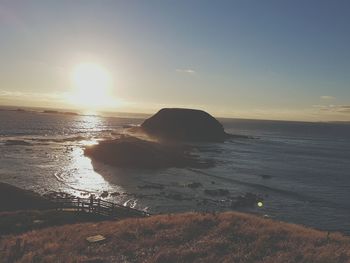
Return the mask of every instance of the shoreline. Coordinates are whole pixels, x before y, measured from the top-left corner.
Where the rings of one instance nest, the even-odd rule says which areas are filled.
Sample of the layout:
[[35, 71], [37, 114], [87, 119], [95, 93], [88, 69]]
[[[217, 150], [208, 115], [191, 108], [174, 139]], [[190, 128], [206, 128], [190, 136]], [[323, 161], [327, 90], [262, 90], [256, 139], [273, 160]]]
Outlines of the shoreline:
[[[304, 128], [299, 131], [300, 126], [287, 126], [259, 127], [260, 123], [252, 123], [228, 122], [225, 127], [231, 133], [235, 133], [235, 129], [242, 134], [259, 134], [259, 139], [230, 141], [223, 145], [211, 144], [198, 144], [194, 153], [200, 153], [202, 159], [212, 159], [218, 163], [215, 168], [191, 170], [186, 168], [173, 168], [156, 171], [120, 169], [100, 164], [83, 155], [83, 150], [86, 145], [96, 144], [100, 139], [117, 138], [127, 124], [136, 124], [129, 120], [99, 119], [100, 123], [95, 123], [96, 119], [85, 120], [95, 128], [91, 131], [89, 127], [80, 126], [73, 117], [67, 117], [65, 127], [72, 129], [71, 133], [64, 134], [59, 125], [62, 119], [59, 115], [42, 115], [38, 118], [40, 129], [28, 122], [24, 122], [30, 129], [24, 131], [18, 122], [4, 127], [4, 133], [9, 134], [17, 132], [6, 146], [4, 136], [0, 143], [2, 154], [1, 158], [2, 168], [2, 181], [44, 194], [53, 191], [70, 193], [76, 196], [86, 197], [92, 193], [98, 196], [109, 194], [105, 200], [127, 205], [154, 213], [230, 210], [231, 201], [239, 195], [251, 193], [265, 197], [263, 208], [254, 207], [248, 210], [277, 219], [318, 228], [349, 233], [349, 210], [346, 203], [348, 194], [343, 186], [348, 184], [347, 171], [349, 167], [348, 161], [347, 138], [342, 136], [346, 131], [341, 130], [323, 141], [323, 136], [328, 134], [326, 129], [316, 133], [311, 133], [305, 138]], [[221, 189], [229, 191], [230, 195], [214, 197], [207, 195]], [[55, 131], [45, 123], [53, 123]], [[10, 116], [20, 115], [14, 111]], [[283, 132], [276, 135], [276, 131]]]
[[[10, 185], [10, 184], [0, 182], [0, 200], [10, 199], [12, 202], [11, 206], [8, 205], [9, 203], [5, 201], [6, 206], [4, 206], [4, 202], [0, 203], [0, 214], [8, 216], [12, 213], [17, 217], [16, 213], [37, 212], [58, 211], [65, 211], [61, 209], [57, 209], [57, 204], [51, 200], [66, 198], [68, 200], [73, 199], [88, 200], [90, 199], [85, 197], [79, 198], [63, 192], [57, 192], [46, 195], [41, 195], [37, 193]], [[125, 207], [121, 213], [119, 218], [117, 217], [113, 218], [118, 220], [126, 218], [154, 216], [158, 216], [170, 214], [182, 214], [192, 212], [201, 214], [204, 213], [240, 213], [255, 216], [259, 218], [272, 220], [276, 222], [284, 222], [282, 223], [297, 225], [301, 227], [308, 228], [318, 231], [332, 233], [338, 233], [350, 238], [350, 234], [342, 231], [332, 231], [325, 229], [321, 229], [301, 224], [274, 219], [252, 211], [246, 211], [237, 209], [225, 210], [195, 211], [196, 210], [175, 212], [167, 212], [154, 214], [150, 214], [144, 211], [127, 207], [129, 206], [115, 204], [115, 206], [121, 206], [121, 208]], [[96, 214], [90, 214], [94, 217], [100, 220], [112, 220], [107, 216], [103, 216]], [[248, 199], [240, 199], [243, 203], [255, 200], [259, 197], [248, 195]], [[88, 209], [82, 210], [74, 209], [70, 212], [75, 212], [79, 215], [79, 210], [84, 215], [88, 215]], [[95, 197], [96, 203], [99, 198], [103, 202], [107, 202], [99, 197]], [[130, 213], [128, 213], [126, 209], [130, 209]], [[24, 209], [23, 204], [27, 205]], [[65, 212], [70, 211], [67, 208]], [[139, 215], [136, 214], [140, 211]]]

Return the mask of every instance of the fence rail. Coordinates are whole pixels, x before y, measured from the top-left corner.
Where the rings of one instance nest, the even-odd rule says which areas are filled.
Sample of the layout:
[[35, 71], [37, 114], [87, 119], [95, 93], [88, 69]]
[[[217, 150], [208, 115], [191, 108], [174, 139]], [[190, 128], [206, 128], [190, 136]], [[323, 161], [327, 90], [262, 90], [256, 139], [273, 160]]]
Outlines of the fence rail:
[[72, 209], [76, 211], [82, 211], [96, 214], [108, 217], [116, 218], [119, 217], [145, 217], [150, 215], [149, 213], [139, 210], [125, 206], [99, 199], [95, 199], [74, 197], [56, 197], [49, 200], [55, 204], [55, 208], [60, 210], [67, 209]]

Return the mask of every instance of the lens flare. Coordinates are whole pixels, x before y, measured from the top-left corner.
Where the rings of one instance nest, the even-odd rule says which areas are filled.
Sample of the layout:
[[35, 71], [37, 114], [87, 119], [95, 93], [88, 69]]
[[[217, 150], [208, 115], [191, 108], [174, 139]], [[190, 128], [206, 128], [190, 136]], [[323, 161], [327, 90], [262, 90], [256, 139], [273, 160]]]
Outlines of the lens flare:
[[71, 78], [73, 89], [68, 98], [69, 102], [77, 107], [93, 109], [98, 110], [98, 109], [112, 107], [116, 105], [116, 102], [113, 98], [111, 93], [112, 89], [112, 78], [109, 72], [103, 67], [97, 64], [91, 63], [83, 63], [78, 65], [73, 69]]

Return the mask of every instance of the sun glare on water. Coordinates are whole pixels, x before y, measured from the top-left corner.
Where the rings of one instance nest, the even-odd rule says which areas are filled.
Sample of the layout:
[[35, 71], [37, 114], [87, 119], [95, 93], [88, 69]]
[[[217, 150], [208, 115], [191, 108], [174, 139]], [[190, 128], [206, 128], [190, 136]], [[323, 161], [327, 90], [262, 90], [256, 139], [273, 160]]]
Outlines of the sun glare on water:
[[111, 92], [112, 88], [112, 78], [108, 71], [103, 67], [97, 64], [91, 63], [83, 63], [78, 65], [73, 69], [71, 77], [73, 88], [73, 90], [69, 97], [70, 103], [78, 107], [92, 109], [96, 110], [100, 109], [114, 106], [115, 102], [112, 98]]

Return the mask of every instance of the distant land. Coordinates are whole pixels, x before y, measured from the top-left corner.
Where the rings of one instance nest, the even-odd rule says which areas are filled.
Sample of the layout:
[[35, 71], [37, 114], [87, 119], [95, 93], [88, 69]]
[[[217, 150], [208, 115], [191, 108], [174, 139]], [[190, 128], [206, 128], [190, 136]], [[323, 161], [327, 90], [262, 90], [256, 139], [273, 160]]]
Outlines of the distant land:
[[35, 107], [31, 107], [9, 106], [0, 106], [0, 111], [7, 111], [28, 112], [36, 113], [55, 114], [73, 115], [82, 116], [98, 116], [107, 117], [128, 118], [146, 118], [150, 116], [152, 114], [140, 113], [118, 112], [99, 112], [96, 114], [87, 114], [81, 111], [77, 111], [72, 109], [57, 109], [51, 108]]
[[54, 110], [45, 110], [41, 113], [53, 114], [57, 114], [70, 115], [79, 115], [78, 113], [74, 112], [62, 112]]
[[[95, 114], [86, 114], [82, 111], [78, 111], [73, 109], [59, 109], [55, 108], [35, 107], [8, 106], [7, 105], [3, 106], [0, 105], [0, 111], [17, 111], [22, 112], [45, 113], [64, 114], [68, 115], [91, 116], [111, 117], [122, 118], [141, 118], [145, 119], [153, 115], [155, 113], [147, 113], [125, 112], [110, 112], [102, 111]], [[247, 118], [227, 117], [223, 117], [212, 115], [216, 118], [221, 121], [229, 120], [250, 121], [264, 121], [280, 123], [280, 122], [291, 123], [313, 123], [346, 124], [350, 124], [350, 121], [304, 121], [284, 120], [262, 119]]]

